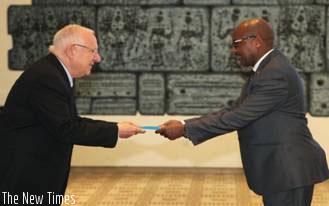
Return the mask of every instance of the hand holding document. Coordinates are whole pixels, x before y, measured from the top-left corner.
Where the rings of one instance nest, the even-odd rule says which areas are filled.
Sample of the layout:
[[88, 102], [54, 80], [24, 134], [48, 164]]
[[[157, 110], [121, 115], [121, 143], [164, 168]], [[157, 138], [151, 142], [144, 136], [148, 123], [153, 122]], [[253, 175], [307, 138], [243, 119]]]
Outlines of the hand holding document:
[[181, 121], [175, 120], [169, 120], [160, 126], [160, 129], [156, 130], [156, 133], [161, 135], [171, 140], [174, 140], [178, 138], [183, 136], [184, 134], [184, 127], [185, 127]]
[[120, 138], [127, 138], [137, 134], [145, 133], [145, 130], [135, 124], [131, 122], [125, 121], [121, 122], [120, 122], [117, 124], [118, 128], [118, 133]]
[[123, 121], [125, 122], [120, 122], [118, 123], [119, 133], [119, 137], [122, 138], [127, 138], [137, 134], [146, 133], [144, 132], [148, 130], [151, 131], [155, 131], [155, 133], [159, 134], [171, 140], [174, 140], [184, 135], [184, 126], [181, 121], [174, 120], [170, 120], [166, 122], [159, 126], [150, 125], [138, 126], [135, 124], [131, 122]]

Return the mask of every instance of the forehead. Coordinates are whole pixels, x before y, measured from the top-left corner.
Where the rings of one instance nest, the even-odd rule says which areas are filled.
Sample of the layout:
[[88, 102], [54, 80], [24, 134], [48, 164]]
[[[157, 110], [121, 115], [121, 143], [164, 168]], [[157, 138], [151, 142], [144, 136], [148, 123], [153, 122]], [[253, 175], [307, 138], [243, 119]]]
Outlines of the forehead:
[[97, 41], [96, 37], [91, 33], [87, 32], [83, 34], [83, 37], [84, 41], [88, 44], [97, 45]]
[[248, 32], [245, 28], [240, 26], [241, 27], [237, 27], [231, 34], [232, 39], [237, 39], [242, 38], [242, 37], [247, 35], [248, 33]]

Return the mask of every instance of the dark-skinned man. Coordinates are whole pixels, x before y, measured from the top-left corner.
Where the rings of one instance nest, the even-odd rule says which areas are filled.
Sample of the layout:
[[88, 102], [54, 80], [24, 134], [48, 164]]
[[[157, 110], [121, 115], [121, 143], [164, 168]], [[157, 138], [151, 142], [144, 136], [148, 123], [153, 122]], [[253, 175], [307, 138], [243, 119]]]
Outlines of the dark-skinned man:
[[175, 120], [171, 120], [163, 124], [156, 132], [172, 140], [176, 139], [182, 136], [186, 137], [196, 145], [214, 137], [234, 131], [238, 132], [241, 156], [244, 170], [249, 188], [263, 197], [264, 206], [311, 206], [314, 184], [321, 182], [329, 178], [329, 174], [325, 152], [313, 138], [308, 128], [305, 113], [304, 91], [301, 80], [296, 71], [287, 58], [277, 49], [273, 47], [274, 33], [270, 25], [262, 19], [250, 19], [239, 24], [232, 34], [232, 54], [236, 56], [238, 63], [242, 66], [252, 66], [253, 73], [242, 89], [241, 94], [234, 106], [198, 118], [188, 119], [183, 122]]

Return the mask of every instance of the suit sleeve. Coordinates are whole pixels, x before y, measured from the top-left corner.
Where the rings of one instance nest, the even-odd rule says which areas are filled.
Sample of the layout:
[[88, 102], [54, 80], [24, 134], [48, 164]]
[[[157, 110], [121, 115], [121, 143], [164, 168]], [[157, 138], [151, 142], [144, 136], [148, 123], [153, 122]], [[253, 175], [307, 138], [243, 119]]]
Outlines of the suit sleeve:
[[30, 95], [29, 94], [30, 100], [29, 101], [37, 119], [58, 142], [91, 146], [115, 147], [118, 137], [118, 128], [116, 123], [89, 119], [80, 117], [73, 111], [69, 101], [73, 102], [71, 95], [60, 80], [51, 76], [44, 78], [33, 85], [33, 89]]
[[286, 101], [288, 94], [288, 81], [286, 80], [281, 72], [272, 70], [265, 71], [254, 80], [249, 96], [238, 105], [230, 110], [224, 111], [217, 114], [206, 115], [202, 117], [185, 120], [186, 123], [185, 128], [185, 136], [191, 140], [196, 145], [216, 136], [220, 135], [240, 129], [270, 113]]

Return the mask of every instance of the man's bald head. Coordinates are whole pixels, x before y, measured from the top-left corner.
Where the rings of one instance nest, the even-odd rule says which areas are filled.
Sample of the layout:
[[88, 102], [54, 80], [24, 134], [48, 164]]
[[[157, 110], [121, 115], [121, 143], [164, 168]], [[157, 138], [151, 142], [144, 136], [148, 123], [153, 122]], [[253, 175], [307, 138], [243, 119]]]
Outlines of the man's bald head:
[[232, 47], [231, 51], [234, 56], [238, 57], [238, 64], [245, 66], [254, 66], [259, 59], [265, 54], [273, 48], [274, 37], [274, 33], [271, 27], [265, 20], [256, 18], [255, 19], [251, 19], [244, 21], [238, 25], [232, 34]]
[[251, 19], [241, 22], [234, 31], [233, 34], [237, 33], [242, 35], [245, 36], [253, 35], [258, 36], [264, 41], [266, 47], [274, 48], [273, 47], [274, 37], [274, 33], [272, 28], [265, 20], [258, 18], [254, 18], [256, 19]]

